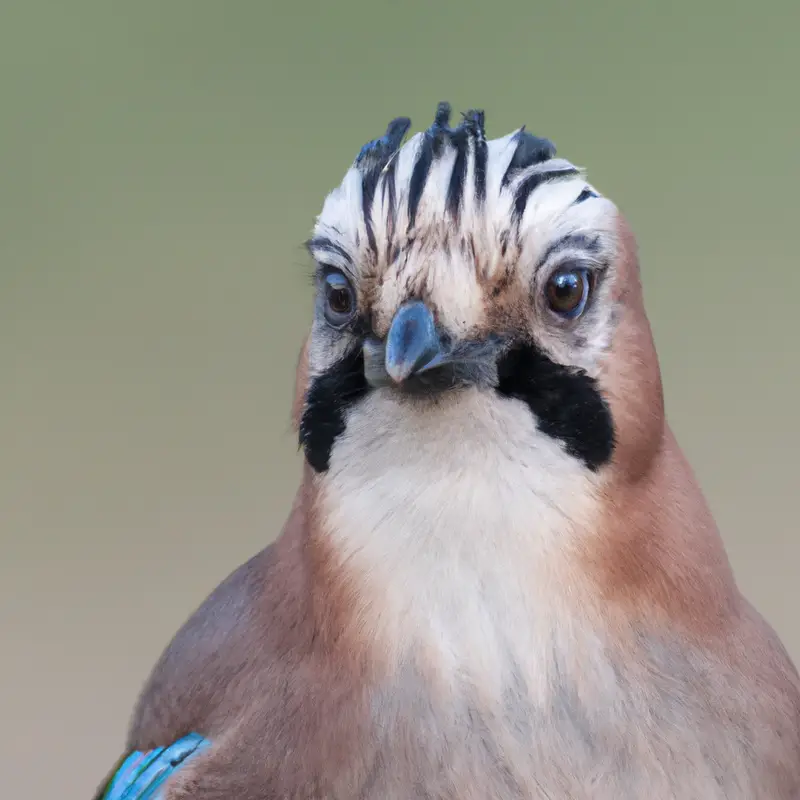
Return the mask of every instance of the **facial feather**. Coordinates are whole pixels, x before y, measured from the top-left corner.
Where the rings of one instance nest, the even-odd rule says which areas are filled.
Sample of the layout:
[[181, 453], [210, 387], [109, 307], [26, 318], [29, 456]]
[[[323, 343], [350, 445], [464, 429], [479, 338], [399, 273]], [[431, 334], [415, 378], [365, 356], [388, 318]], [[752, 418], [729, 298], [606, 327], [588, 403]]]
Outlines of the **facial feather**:
[[[558, 584], [572, 584], [568, 553], [597, 516], [603, 476], [597, 471], [611, 460], [614, 443], [613, 419], [597, 381], [613, 332], [617, 212], [569, 161], [556, 158], [554, 145], [521, 129], [497, 140], [485, 141], [482, 115], [470, 112], [455, 130], [440, 107], [434, 126], [401, 145], [390, 133], [401, 125], [392, 122], [385, 137], [366, 146], [324, 205], [308, 248], [318, 264], [346, 272], [356, 294], [361, 331], [331, 330], [319, 303], [308, 350], [309, 381], [300, 434], [309, 461], [318, 473], [317, 517], [344, 570], [358, 585], [357, 624], [388, 651], [390, 660], [425, 651], [449, 675], [466, 668], [497, 697], [512, 678], [512, 664], [524, 664], [526, 675], [540, 674], [542, 692], [550, 677], [532, 657], [556, 636], [569, 648], [572, 627], [584, 624], [566, 608], [573, 602]], [[371, 388], [363, 377], [363, 330], [384, 341], [398, 309], [411, 299], [421, 299], [433, 311], [438, 327], [456, 342], [505, 337], [510, 342], [498, 356], [493, 383], [414, 399], [393, 388]], [[556, 268], [578, 262], [595, 273], [594, 294], [583, 318], [572, 325], [554, 318], [542, 302], [548, 278]]]

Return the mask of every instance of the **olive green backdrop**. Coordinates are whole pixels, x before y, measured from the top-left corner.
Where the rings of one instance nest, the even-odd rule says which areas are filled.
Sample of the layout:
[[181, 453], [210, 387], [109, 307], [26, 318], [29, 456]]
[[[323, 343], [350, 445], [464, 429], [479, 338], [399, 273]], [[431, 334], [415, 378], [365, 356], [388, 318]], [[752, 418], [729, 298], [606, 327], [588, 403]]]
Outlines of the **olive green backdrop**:
[[0, 11], [0, 796], [29, 798], [86, 798], [119, 753], [131, 705], [150, 667], [175, 629], [216, 583], [278, 532], [300, 473], [289, 417], [295, 359], [310, 312], [309, 264], [301, 247], [326, 192], [336, 184], [364, 141], [381, 133], [391, 116], [410, 115], [416, 131], [430, 124], [437, 100], [485, 108], [489, 136], [500, 136], [521, 124], [556, 141], [562, 155], [588, 168], [591, 180], [626, 210], [640, 239], [648, 307], [660, 350], [670, 417], [716, 513], [742, 586], [800, 659], [798, 560], [798, 203], [800, 107], [797, 0], [725, 0], [509, 2], [180, 2], [76, 3], [3, 0]]

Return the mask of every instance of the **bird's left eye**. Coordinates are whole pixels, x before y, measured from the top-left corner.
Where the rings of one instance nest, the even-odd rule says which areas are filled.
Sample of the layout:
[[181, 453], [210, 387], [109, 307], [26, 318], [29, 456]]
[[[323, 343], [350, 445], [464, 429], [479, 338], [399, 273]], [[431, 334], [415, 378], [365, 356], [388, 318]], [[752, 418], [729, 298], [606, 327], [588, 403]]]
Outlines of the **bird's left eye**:
[[549, 308], [558, 315], [570, 319], [579, 316], [585, 309], [591, 287], [591, 277], [588, 269], [569, 269], [559, 271], [553, 274], [548, 281], [546, 288], [546, 295]]
[[347, 278], [342, 273], [334, 272], [328, 274], [325, 278], [325, 315], [328, 322], [335, 327], [340, 327], [344, 325], [352, 318], [356, 308], [355, 294]]

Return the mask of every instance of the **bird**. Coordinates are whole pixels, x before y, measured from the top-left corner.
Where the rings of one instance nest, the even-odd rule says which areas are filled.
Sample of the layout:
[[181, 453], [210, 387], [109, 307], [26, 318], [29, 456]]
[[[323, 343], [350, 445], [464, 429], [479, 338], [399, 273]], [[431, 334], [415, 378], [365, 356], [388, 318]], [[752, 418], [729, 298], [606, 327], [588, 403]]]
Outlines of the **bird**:
[[338, 185], [325, 198], [306, 245], [314, 276], [314, 313], [299, 356], [291, 415], [302, 455], [302, 477], [285, 525], [269, 545], [223, 580], [177, 632], [148, 676], [132, 714], [124, 753], [97, 793], [108, 800], [422, 799], [582, 800], [665, 799], [789, 800], [800, 796], [800, 677], [777, 633], [740, 590], [707, 499], [667, 420], [659, 361], [644, 303], [637, 239], [624, 212], [546, 139], [521, 128], [487, 140], [484, 111], [468, 110], [453, 124], [450, 104], [442, 102], [428, 128], [409, 136], [411, 120], [400, 116], [360, 149]]

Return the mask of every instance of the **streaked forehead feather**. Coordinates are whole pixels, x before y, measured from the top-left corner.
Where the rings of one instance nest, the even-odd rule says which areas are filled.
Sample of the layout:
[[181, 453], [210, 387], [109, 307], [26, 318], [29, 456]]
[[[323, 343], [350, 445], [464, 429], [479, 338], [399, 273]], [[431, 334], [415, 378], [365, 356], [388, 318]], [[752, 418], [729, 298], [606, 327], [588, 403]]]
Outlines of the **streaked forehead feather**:
[[[411, 124], [407, 117], [393, 119], [382, 136], [363, 145], [340, 185], [327, 198], [309, 246], [316, 258], [322, 254], [314, 242], [339, 242], [345, 256], [348, 249], [376, 263], [391, 264], [405, 244], [438, 228], [449, 235], [467, 235], [499, 241], [503, 254], [514, 234], [519, 235], [532, 197], [546, 185], [560, 210], [600, 195], [584, 181], [583, 171], [565, 159], [557, 157], [553, 142], [527, 132], [524, 126], [503, 137], [486, 141], [483, 111], [471, 110], [463, 114], [458, 126], [450, 126], [450, 105], [440, 102], [432, 126], [403, 142]], [[563, 183], [563, 191], [554, 191]]]

